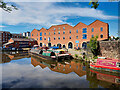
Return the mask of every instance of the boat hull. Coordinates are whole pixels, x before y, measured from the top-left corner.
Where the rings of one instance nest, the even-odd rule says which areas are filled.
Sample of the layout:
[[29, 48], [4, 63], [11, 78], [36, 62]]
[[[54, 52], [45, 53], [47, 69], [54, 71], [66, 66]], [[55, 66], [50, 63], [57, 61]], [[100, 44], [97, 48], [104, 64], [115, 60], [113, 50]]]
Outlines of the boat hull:
[[112, 72], [120, 73], [120, 68], [114, 67], [110, 67], [97, 65], [90, 64], [90, 68], [97, 70], [100, 70]]

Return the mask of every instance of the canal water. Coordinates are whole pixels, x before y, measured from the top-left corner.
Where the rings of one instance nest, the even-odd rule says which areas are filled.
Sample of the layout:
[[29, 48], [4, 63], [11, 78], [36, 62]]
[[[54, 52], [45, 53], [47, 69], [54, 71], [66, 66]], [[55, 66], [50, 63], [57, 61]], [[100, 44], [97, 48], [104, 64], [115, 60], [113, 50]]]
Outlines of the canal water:
[[46, 60], [42, 60], [42, 59], [31, 56], [26, 52], [20, 51], [22, 52], [1, 52], [2, 60], [0, 63], [0, 68], [2, 68], [2, 74], [1, 72], [2, 78], [0, 84], [2, 87], [3, 88], [107, 88], [120, 89], [120, 78], [119, 74], [113, 73], [104, 72], [100, 71], [93, 70], [89, 68], [89, 63], [83, 62], [84, 61], [74, 60], [54, 61]]

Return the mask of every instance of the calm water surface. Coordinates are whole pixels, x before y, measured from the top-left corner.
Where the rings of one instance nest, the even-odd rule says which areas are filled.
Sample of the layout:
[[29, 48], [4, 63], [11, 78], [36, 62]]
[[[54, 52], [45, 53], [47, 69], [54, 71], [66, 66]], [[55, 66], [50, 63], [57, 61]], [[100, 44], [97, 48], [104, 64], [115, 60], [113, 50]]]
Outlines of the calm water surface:
[[26, 52], [4, 52], [0, 53], [2, 57], [2, 61], [0, 65], [0, 66], [2, 69], [2, 83], [0, 83], [2, 86], [2, 88], [109, 88], [120, 89], [120, 77], [118, 74], [112, 73], [100, 72], [93, 70], [92, 71], [89, 67], [89, 64], [87, 63], [76, 60], [72, 60], [66, 61], [68, 60], [62, 61], [57, 61], [43, 60], [39, 58], [33, 57], [35, 56], [31, 56]]

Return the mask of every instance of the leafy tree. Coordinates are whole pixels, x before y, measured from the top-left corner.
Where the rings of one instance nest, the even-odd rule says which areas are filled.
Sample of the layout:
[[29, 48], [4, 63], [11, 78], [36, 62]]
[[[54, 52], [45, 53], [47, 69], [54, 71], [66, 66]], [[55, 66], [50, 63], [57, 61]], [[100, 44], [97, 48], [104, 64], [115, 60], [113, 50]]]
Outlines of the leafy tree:
[[99, 52], [98, 49], [98, 41], [97, 43], [98, 36], [94, 37], [93, 36], [90, 40], [89, 44], [87, 44], [88, 48], [90, 48], [91, 51], [93, 55], [93, 57], [97, 56]]
[[92, 4], [91, 8], [92, 8], [96, 9], [99, 5], [98, 0], [91, 0], [89, 3], [90, 6]]
[[2, 0], [0, 0], [0, 8], [1, 8], [5, 11], [6, 11], [10, 13], [13, 9], [18, 10], [18, 8], [16, 6], [12, 5], [11, 5], [7, 3]]

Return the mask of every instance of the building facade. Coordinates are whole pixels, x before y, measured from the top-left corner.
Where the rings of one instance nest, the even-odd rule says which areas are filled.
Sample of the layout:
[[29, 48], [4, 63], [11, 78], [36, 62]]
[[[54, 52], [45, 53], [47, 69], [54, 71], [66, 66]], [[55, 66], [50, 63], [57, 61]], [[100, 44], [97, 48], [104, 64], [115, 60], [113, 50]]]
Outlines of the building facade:
[[0, 31], [0, 46], [1, 46], [6, 43], [8, 42], [8, 41], [12, 36], [13, 35], [9, 32], [4, 31]]
[[23, 38], [25, 37], [21, 35], [23, 34], [13, 34], [9, 32], [5, 31], [0, 31], [0, 47], [2, 47], [2, 45], [6, 43], [12, 38]]
[[98, 40], [107, 40], [109, 37], [109, 27], [108, 23], [103, 22], [98, 20], [97, 20], [92, 23], [88, 25], [85, 24], [81, 22], [79, 23], [75, 26], [74, 27], [67, 24], [58, 25], [52, 26], [48, 29], [43, 28], [39, 30], [35, 29], [31, 32], [31, 38], [35, 38], [33, 39], [37, 40], [38, 44], [41, 46], [45, 45], [50, 47], [51, 46], [59, 46], [65, 48], [84, 47], [83, 46], [87, 45], [85, 44], [91, 40], [89, 39], [95, 36], [98, 36]]
[[33, 39], [29, 39], [21, 38], [12, 38], [7, 42], [9, 43], [5, 43], [3, 46], [6, 48], [30, 48], [34, 46], [35, 45], [37, 45], [37, 41]]
[[26, 31], [28, 32], [24, 32], [21, 34], [25, 37], [31, 38], [29, 37], [31, 36], [30, 32]]

